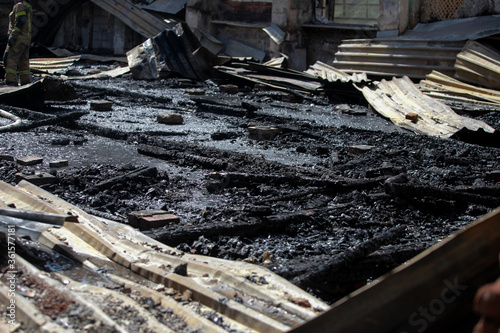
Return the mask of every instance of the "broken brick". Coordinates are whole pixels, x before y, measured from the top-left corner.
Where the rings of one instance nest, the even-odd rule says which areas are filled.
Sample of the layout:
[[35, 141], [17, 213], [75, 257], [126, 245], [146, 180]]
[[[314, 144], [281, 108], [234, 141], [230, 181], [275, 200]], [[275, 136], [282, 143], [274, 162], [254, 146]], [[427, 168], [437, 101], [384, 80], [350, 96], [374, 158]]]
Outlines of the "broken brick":
[[93, 101], [90, 103], [90, 107], [92, 110], [99, 111], [111, 111], [113, 106], [113, 102], [105, 100], [96, 100], [98, 101]]
[[267, 140], [273, 140], [279, 133], [280, 135], [281, 130], [277, 128], [268, 126], [250, 126], [249, 128], [248, 126], [249, 137], [250, 139], [262, 141]]
[[16, 162], [21, 165], [26, 166], [30, 166], [40, 164], [44, 163], [43, 162], [43, 158], [38, 157], [34, 156], [27, 156], [23, 157], [17, 158]]
[[160, 123], [171, 125], [178, 125], [183, 124], [183, 119], [182, 115], [177, 113], [164, 112], [157, 115], [157, 121]]
[[227, 84], [225, 85], [220, 85], [219, 87], [221, 91], [230, 94], [236, 94], [239, 92], [239, 88], [237, 85]]
[[174, 223], [179, 223], [180, 220], [178, 216], [174, 215], [162, 210], [145, 210], [139, 211], [132, 212], [128, 214], [128, 219], [129, 223], [132, 227], [139, 228], [139, 230], [146, 230], [154, 228], [158, 228]]
[[410, 112], [405, 115], [405, 118], [413, 122], [414, 123], [416, 123], [418, 121], [418, 117], [419, 117], [417, 113], [411, 112]]
[[500, 170], [493, 170], [495, 171], [490, 171], [486, 173], [486, 175], [485, 179], [489, 181], [500, 182]]
[[49, 166], [52, 168], [58, 168], [68, 166], [69, 164], [68, 160], [55, 160], [57, 161], [53, 161], [49, 162]]
[[14, 157], [11, 155], [0, 154], [0, 160], [9, 161], [14, 161]]
[[31, 175], [20, 173], [16, 173], [16, 182], [19, 182], [23, 180], [27, 181], [37, 186], [56, 183], [57, 178], [54, 176], [48, 173], [42, 172], [38, 172], [40, 173], [30, 174]]

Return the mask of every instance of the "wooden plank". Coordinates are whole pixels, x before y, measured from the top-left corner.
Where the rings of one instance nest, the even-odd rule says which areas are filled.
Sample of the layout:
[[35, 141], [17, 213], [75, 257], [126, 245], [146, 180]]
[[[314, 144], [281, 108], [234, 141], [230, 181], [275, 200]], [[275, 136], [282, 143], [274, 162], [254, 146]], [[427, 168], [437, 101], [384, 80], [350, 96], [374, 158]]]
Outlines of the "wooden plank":
[[[453, 235], [422, 253], [385, 276], [339, 301], [327, 312], [289, 332], [294, 333], [325, 332], [370, 332], [375, 333], [379, 332], [422, 331], [434, 325], [439, 324], [440, 320], [453, 313], [462, 302], [471, 302], [477, 286], [486, 282], [483, 274], [493, 271], [498, 272], [498, 254], [500, 250], [500, 207], [476, 221], [467, 228]], [[432, 320], [427, 320], [422, 314], [425, 309]]]

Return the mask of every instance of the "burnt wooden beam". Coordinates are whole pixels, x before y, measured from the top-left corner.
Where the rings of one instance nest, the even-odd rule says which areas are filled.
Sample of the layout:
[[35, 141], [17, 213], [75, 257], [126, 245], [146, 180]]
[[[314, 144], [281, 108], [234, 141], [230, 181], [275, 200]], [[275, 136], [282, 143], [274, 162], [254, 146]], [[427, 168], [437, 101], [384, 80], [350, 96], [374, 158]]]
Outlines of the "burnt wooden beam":
[[87, 111], [76, 111], [74, 112], [70, 112], [60, 115], [50, 117], [50, 118], [37, 121], [27, 124], [22, 124], [15, 127], [11, 127], [0, 129], [0, 133], [4, 132], [24, 132], [39, 127], [53, 125], [57, 125], [65, 122], [77, 120], [88, 113]]
[[170, 150], [163, 148], [155, 146], [140, 144], [138, 147], [138, 152], [141, 154], [158, 158], [165, 160], [174, 160], [186, 162], [189, 164], [198, 165], [203, 166], [201, 167], [217, 170], [222, 170], [226, 168], [227, 162], [221, 159], [217, 158], [213, 158], [190, 154], [175, 150]]
[[157, 167], [141, 167], [124, 175], [118, 176], [101, 182], [85, 190], [85, 192], [90, 193], [95, 193], [110, 188], [116, 184], [122, 183], [134, 180], [140, 178], [146, 178], [155, 177], [157, 174]]
[[315, 178], [297, 175], [283, 175], [261, 174], [256, 174], [229, 172], [222, 173], [212, 173], [208, 175], [208, 177], [220, 181], [227, 186], [246, 187], [256, 184], [273, 184], [277, 185], [286, 184], [324, 188], [326, 192], [350, 191], [358, 189], [365, 189], [379, 186], [390, 176], [384, 176], [368, 179], [347, 179], [343, 178], [339, 179], [327, 179]]
[[398, 225], [365, 241], [359, 245], [350, 248], [341, 254], [335, 257], [326, 263], [312, 267], [305, 273], [293, 279], [292, 283], [302, 288], [306, 287], [319, 281], [323, 282], [328, 281], [338, 272], [353, 263], [367, 256], [382, 246], [387, 244], [400, 237], [406, 232], [406, 226], [402, 225]]
[[431, 197], [439, 199], [455, 201], [462, 203], [472, 203], [484, 205], [488, 207], [496, 207], [500, 205], [500, 197], [473, 193], [464, 192], [453, 188], [438, 188], [427, 186], [421, 186], [403, 183], [386, 183], [385, 189], [387, 194], [404, 198], [425, 197]]

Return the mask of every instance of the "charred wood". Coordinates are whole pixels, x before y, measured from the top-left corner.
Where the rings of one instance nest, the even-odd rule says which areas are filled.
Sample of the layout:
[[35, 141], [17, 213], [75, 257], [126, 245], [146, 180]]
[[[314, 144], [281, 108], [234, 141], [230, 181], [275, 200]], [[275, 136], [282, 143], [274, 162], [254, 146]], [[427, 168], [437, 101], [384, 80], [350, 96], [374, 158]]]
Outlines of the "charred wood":
[[127, 140], [131, 134], [123, 131], [110, 128], [103, 127], [95, 124], [87, 123], [79, 124], [75, 123], [70, 127], [77, 130], [83, 130], [91, 133], [96, 135], [112, 139], [121, 140]]
[[157, 173], [157, 167], [143, 167], [135, 170], [126, 174], [103, 181], [91, 187], [86, 190], [87, 193], [96, 193], [103, 190], [108, 189], [114, 186], [114, 185], [130, 181], [135, 181], [141, 178], [146, 178], [156, 177]]
[[258, 174], [238, 173], [232, 172], [230, 173], [212, 173], [208, 175], [211, 179], [221, 180], [226, 186], [245, 187], [250, 187], [255, 184], [272, 184], [277, 185], [288, 184], [298, 186], [307, 186], [321, 188], [327, 193], [339, 192], [373, 188], [381, 185], [389, 176], [384, 176], [371, 179], [342, 179], [338, 180], [314, 178], [292, 175], [274, 175]]
[[243, 108], [233, 107], [222, 105], [217, 105], [213, 104], [201, 103], [197, 109], [197, 112], [208, 112], [216, 114], [231, 116], [240, 117], [245, 117], [249, 114], [247, 110]]
[[224, 223], [205, 223], [194, 226], [183, 225], [172, 227], [168, 229], [163, 228], [146, 231], [144, 233], [153, 238], [163, 243], [173, 246], [185, 242], [193, 242], [201, 236], [207, 237], [215, 237], [220, 235], [233, 236], [238, 236], [251, 237], [260, 235], [264, 233], [273, 233], [282, 232], [287, 227], [293, 224], [310, 220], [312, 217], [304, 212], [293, 212], [258, 218], [252, 218], [242, 219], [237, 222], [231, 221], [224, 221]]
[[141, 154], [158, 158], [165, 160], [175, 160], [185, 162], [182, 164], [196, 165], [203, 166], [201, 167], [217, 170], [224, 170], [227, 166], [227, 162], [217, 158], [213, 158], [201, 156], [185, 153], [181, 151], [173, 150], [169, 150], [164, 148], [141, 144], [138, 147], [138, 152]]
[[422, 186], [400, 183], [391, 183], [389, 186], [386, 182], [386, 193], [391, 195], [408, 199], [415, 198], [430, 197], [445, 200], [455, 201], [459, 203], [474, 203], [484, 205], [488, 207], [496, 207], [500, 205], [500, 197], [471, 193], [463, 192], [456, 189], [448, 188], [435, 188], [428, 186]]
[[399, 225], [373, 237], [357, 246], [352, 247], [338, 256], [336, 256], [325, 264], [315, 265], [308, 270], [308, 272], [294, 278], [292, 282], [298, 286], [303, 288], [312, 284], [318, 281], [326, 282], [332, 280], [337, 273], [351, 264], [367, 256], [375, 251], [382, 246], [387, 244], [400, 237], [406, 232], [406, 226], [402, 225]]
[[50, 118], [33, 122], [28, 124], [22, 124], [18, 126], [0, 129], [0, 132], [24, 132], [39, 127], [51, 125], [55, 125], [60, 124], [66, 122], [71, 122], [77, 120], [89, 112], [82, 111], [77, 111], [75, 112], [71, 112], [61, 115], [54, 116]]

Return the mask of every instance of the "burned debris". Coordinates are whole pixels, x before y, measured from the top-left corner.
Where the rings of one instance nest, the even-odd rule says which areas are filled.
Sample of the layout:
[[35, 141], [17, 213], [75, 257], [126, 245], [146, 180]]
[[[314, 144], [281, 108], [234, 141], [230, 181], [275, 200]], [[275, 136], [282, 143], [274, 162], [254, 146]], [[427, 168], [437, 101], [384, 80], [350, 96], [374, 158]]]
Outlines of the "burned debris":
[[[224, 1], [219, 4], [194, 1], [110, 1], [90, 1], [61, 20], [63, 32], [53, 32], [57, 41], [82, 42], [69, 53], [56, 47], [37, 47], [45, 56], [31, 59], [35, 82], [25, 87], [0, 87], [0, 219], [2, 246], [9, 241], [9, 230], [2, 227], [13, 218], [22, 220], [16, 239], [17, 271], [20, 329], [66, 328], [74, 331], [277, 332], [325, 331], [330, 324], [339, 331], [381, 331], [409, 330], [408, 315], [433, 301], [443, 281], [468, 288], [433, 326], [434, 330], [464, 323], [462, 331], [470, 331], [475, 318], [469, 310], [462, 318], [451, 320], [471, 300], [476, 287], [498, 276], [498, 209], [500, 205], [499, 160], [498, 50], [495, 45], [497, 16], [479, 17], [484, 29], [470, 19], [423, 24], [407, 31], [401, 16], [386, 27], [391, 7], [401, 14], [403, 6], [384, 1], [367, 4], [365, 23], [375, 24], [373, 7], [382, 10], [377, 27], [359, 28], [369, 38], [339, 39], [328, 60], [303, 38], [312, 31], [339, 28], [327, 20], [349, 21], [347, 14], [335, 13], [335, 0], [318, 8], [309, 3], [290, 13], [286, 3], [264, 1], [252, 8], [247, 2]], [[104, 13], [108, 13], [108, 31], [116, 31], [116, 39], [90, 42], [84, 28], [69, 39], [73, 21], [97, 33]], [[0, 299], [8, 303], [8, 258], [2, 258]], [[302, 28], [278, 23], [286, 17], [295, 22], [315, 11], [314, 20]], [[241, 17], [248, 10], [248, 17], [272, 21], [235, 23], [230, 16]], [[89, 54], [100, 47], [119, 51], [111, 56]], [[459, 27], [466, 31], [452, 36], [444, 32]], [[46, 226], [46, 220], [64, 222], [58, 227]], [[253, 32], [259, 42], [242, 41]], [[209, 19], [206, 14], [217, 9], [221, 12]], [[360, 308], [355, 302], [380, 306]], [[186, 22], [175, 16], [185, 10]], [[474, 251], [488, 254], [478, 259]], [[438, 25], [442, 34], [432, 35]], [[383, 294], [391, 296], [378, 303]]]

